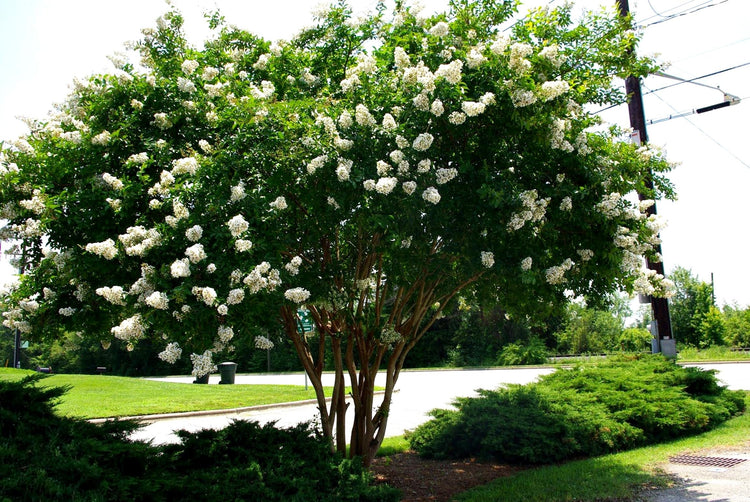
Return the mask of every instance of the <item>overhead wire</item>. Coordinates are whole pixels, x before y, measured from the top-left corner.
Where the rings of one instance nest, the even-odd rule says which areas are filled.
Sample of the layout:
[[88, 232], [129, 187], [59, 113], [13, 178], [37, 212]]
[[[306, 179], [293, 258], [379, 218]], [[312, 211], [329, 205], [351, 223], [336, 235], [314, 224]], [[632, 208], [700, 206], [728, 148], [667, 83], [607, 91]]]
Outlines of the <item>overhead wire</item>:
[[725, 3], [729, 0], [720, 0], [720, 1], [706, 5], [705, 4], [701, 6], [697, 7], [692, 10], [687, 10], [680, 13], [674, 14], [662, 19], [646, 24], [640, 24], [636, 27], [640, 28], [644, 28], [655, 25], [663, 23], [674, 19], [701, 11], [705, 9], [717, 6]]
[[[749, 164], [742, 159], [731, 151], [721, 143], [702, 129], [696, 124], [691, 120], [685, 116], [682, 117], [683, 118], [705, 136], [727, 153], [739, 162], [745, 167], [750, 168], [750, 164]], [[657, 98], [676, 112], [679, 113], [677, 109], [661, 97], [657, 95]]]

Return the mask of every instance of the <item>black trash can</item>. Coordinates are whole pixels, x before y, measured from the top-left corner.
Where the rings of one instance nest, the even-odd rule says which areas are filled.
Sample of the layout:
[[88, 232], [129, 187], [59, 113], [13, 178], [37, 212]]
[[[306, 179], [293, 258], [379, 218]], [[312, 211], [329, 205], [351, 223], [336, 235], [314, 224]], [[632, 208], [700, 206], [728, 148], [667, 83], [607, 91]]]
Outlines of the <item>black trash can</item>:
[[221, 378], [219, 384], [235, 384], [235, 378], [237, 363], [231, 362], [223, 362], [218, 364], [218, 368], [220, 373]]

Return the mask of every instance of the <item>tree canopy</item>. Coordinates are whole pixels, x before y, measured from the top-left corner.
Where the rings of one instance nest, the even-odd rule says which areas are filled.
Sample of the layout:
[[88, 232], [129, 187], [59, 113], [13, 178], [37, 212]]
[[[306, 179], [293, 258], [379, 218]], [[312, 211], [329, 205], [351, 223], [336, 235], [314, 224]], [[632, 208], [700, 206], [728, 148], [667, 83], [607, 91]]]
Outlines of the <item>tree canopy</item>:
[[[271, 42], [226, 24], [218, 13], [209, 18], [215, 36], [199, 49], [186, 43], [179, 11], [168, 12], [134, 46], [136, 57], [114, 59], [116, 71], [77, 82], [69, 99], [47, 118], [31, 123], [31, 133], [2, 149], [0, 185], [6, 239], [17, 239], [22, 275], [20, 284], [6, 300], [5, 325], [39, 337], [70, 330], [132, 346], [145, 337], [163, 338], [163, 360], [191, 356], [196, 376], [211, 371], [216, 357], [261, 317], [279, 316], [317, 390], [325, 354], [331, 351], [338, 385], [329, 409], [321, 400], [322, 428], [343, 447], [344, 375], [349, 374], [355, 411], [352, 452], [367, 455], [382, 442], [391, 394], [406, 355], [458, 294], [468, 291], [502, 305], [510, 314], [541, 313], [571, 293], [596, 298], [618, 289], [664, 295], [668, 282], [643, 268], [643, 255], [653, 256], [660, 225], [632, 195], [636, 190], [653, 200], [672, 193], [664, 174], [671, 167], [659, 151], [620, 141], [620, 131], [603, 128], [589, 106], [625, 101], [613, 79], [650, 72], [654, 63], [635, 54], [636, 35], [613, 10], [589, 14], [574, 22], [569, 6], [533, 11], [519, 23], [509, 23], [518, 6], [511, 0], [453, 1], [448, 12], [427, 17], [399, 0], [391, 13], [382, 5], [371, 15], [356, 19], [343, 1], [315, 15], [314, 25], [291, 40]], [[374, 410], [372, 391], [375, 374], [384, 365], [389, 377], [382, 406]], [[319, 334], [313, 338], [298, 331], [297, 309], [308, 309]]]

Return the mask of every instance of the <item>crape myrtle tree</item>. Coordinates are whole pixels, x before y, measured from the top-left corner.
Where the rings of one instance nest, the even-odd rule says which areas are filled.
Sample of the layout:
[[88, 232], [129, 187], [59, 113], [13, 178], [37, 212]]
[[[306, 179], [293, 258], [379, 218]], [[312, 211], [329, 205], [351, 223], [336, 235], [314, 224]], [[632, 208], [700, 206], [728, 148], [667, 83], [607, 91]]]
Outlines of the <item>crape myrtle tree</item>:
[[[654, 64], [633, 54], [637, 37], [613, 10], [590, 14], [573, 23], [569, 6], [534, 12], [505, 30], [518, 5], [512, 0], [453, 1], [448, 12], [428, 17], [398, 1], [392, 13], [382, 5], [370, 16], [355, 19], [344, 2], [315, 14], [315, 24], [289, 41], [269, 42], [226, 24], [217, 13], [209, 18], [214, 37], [200, 50], [185, 42], [180, 13], [168, 12], [134, 47], [137, 58], [113, 58], [117, 71], [77, 82], [69, 99], [45, 120], [31, 122], [29, 135], [5, 146], [2, 159], [2, 195], [5, 238], [16, 238], [25, 271], [17, 288], [5, 300], [5, 324], [32, 337], [56, 336], [62, 329], [133, 347], [148, 336], [161, 341], [166, 362], [190, 356], [196, 377], [213, 370], [214, 360], [263, 318], [279, 317], [318, 396], [323, 431], [342, 452], [347, 439], [346, 408], [352, 406], [351, 453], [370, 461], [385, 435], [392, 394], [407, 354], [462, 291], [491, 299], [512, 314], [543, 313], [572, 293], [595, 298], [616, 289], [664, 295], [668, 283], [643, 269], [642, 255], [652, 256], [659, 225], [630, 194], [639, 191], [654, 199], [672, 193], [662, 174], [671, 167], [659, 152], [618, 141], [618, 132], [601, 128], [585, 105], [619, 103], [625, 99], [613, 82], [626, 75], [648, 73]], [[327, 406], [321, 376], [326, 357], [335, 367], [333, 398]], [[307, 308], [318, 330], [314, 338], [300, 332], [297, 312]], [[372, 394], [377, 371], [385, 368], [385, 393], [379, 403]], [[351, 405], [345, 402], [345, 384], [351, 384]]]

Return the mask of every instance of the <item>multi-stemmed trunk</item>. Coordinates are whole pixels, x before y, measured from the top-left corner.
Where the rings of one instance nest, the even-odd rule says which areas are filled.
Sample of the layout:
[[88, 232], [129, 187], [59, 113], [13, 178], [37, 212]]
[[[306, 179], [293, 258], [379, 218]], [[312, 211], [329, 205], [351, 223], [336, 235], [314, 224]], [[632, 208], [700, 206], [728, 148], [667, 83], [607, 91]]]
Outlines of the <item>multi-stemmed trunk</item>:
[[[296, 308], [285, 306], [281, 312], [287, 334], [291, 339], [316, 394], [320, 413], [322, 432], [331, 440], [332, 448], [342, 453], [346, 453], [347, 439], [346, 413], [349, 406], [353, 406], [353, 415], [349, 439], [349, 455], [361, 457], [365, 465], [369, 466], [385, 436], [393, 393], [407, 355], [439, 316], [442, 309], [462, 288], [474, 281], [474, 277], [446, 291], [440, 292], [442, 279], [439, 275], [435, 280], [420, 279], [407, 287], [399, 287], [391, 292], [383, 282], [375, 281], [378, 285], [368, 301], [373, 312], [374, 325], [366, 326], [353, 320], [367, 317], [362, 315], [365, 293], [349, 309], [358, 313], [354, 316], [329, 308], [313, 305], [307, 306], [318, 330], [313, 342], [300, 332]], [[326, 399], [322, 377], [327, 349], [331, 351], [334, 376], [333, 390], [330, 402]], [[385, 373], [385, 387], [381, 397], [375, 395], [376, 378], [380, 370]], [[399, 335], [390, 339], [380, 336], [384, 327], [394, 330]], [[352, 386], [347, 401], [346, 385]], [[390, 313], [382, 312], [387, 303]]]

